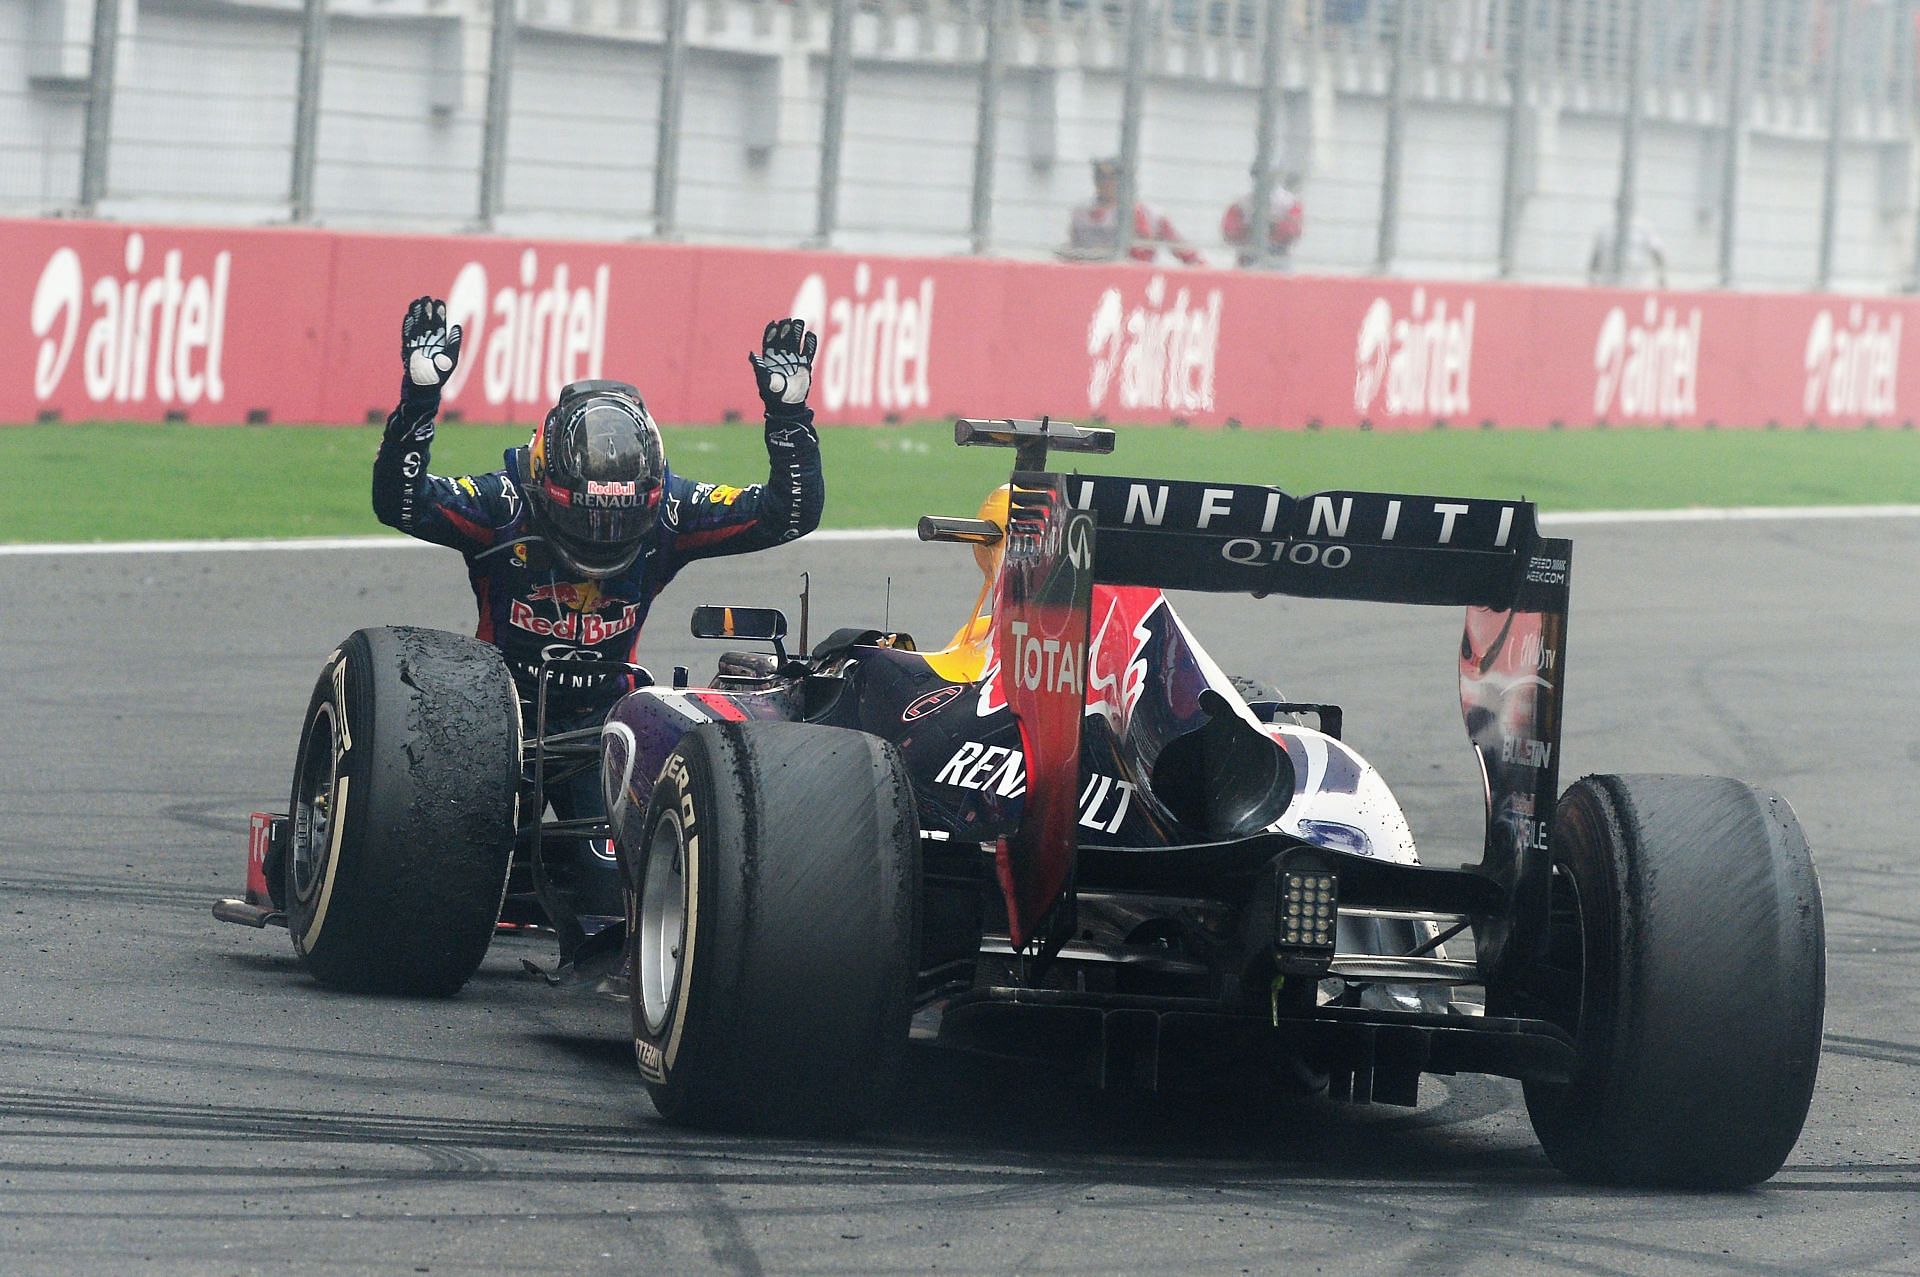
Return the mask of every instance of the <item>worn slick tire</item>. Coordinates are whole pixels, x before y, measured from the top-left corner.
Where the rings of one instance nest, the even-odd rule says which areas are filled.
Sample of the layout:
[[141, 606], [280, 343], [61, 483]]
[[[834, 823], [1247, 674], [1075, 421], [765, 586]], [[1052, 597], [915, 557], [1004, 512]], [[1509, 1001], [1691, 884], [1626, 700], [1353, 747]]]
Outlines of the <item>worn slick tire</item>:
[[520, 712], [510, 675], [496, 648], [471, 638], [425, 628], [361, 629], [344, 640], [325, 664], [307, 711], [294, 777], [285, 885], [289, 931], [304, 966], [324, 985], [354, 991], [446, 996], [460, 989], [482, 961], [498, 918], [513, 850], [516, 794], [520, 775]]
[[1824, 1009], [1824, 932], [1819, 889], [1806, 839], [1787, 801], [1732, 779], [1693, 776], [1595, 775], [1573, 784], [1559, 803], [1553, 828], [1554, 900], [1553, 952], [1543, 969], [1564, 971], [1563, 992], [1536, 1005], [1574, 1032], [1581, 1059], [1571, 1084], [1528, 1083], [1524, 1091], [1533, 1126], [1551, 1162], [1575, 1179], [1614, 1184], [1728, 1189], [1763, 1182], [1778, 1170], [1796, 1142], [1808, 1110], [1820, 1051]]
[[866, 733], [805, 723], [750, 722], [704, 724], [681, 738], [653, 788], [640, 846], [627, 850], [632, 1011], [637, 1059], [657, 1111], [675, 1124], [798, 1135], [847, 1135], [881, 1112], [904, 1063], [917, 970], [920, 885], [918, 824], [910, 780], [898, 749]]

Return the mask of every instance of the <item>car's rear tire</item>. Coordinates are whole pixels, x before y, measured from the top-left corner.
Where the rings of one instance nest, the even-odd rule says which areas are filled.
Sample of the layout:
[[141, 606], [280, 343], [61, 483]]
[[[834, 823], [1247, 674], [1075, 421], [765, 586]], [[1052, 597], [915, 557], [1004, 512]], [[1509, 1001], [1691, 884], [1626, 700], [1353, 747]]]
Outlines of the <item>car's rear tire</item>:
[[1764, 1181], [1779, 1169], [1799, 1136], [1814, 1086], [1824, 1013], [1824, 938], [1820, 894], [1807, 842], [1786, 800], [1734, 780], [1713, 777], [1600, 775], [1583, 778], [1563, 795], [1553, 824], [1553, 919], [1549, 957], [1519, 989], [1507, 992], [1508, 1009], [1555, 1019], [1575, 1035], [1581, 1060], [1570, 1084], [1528, 1083], [1525, 1094], [1533, 1126], [1550, 1160], [1576, 1179], [1618, 1184], [1728, 1189]]
[[792, 1134], [842, 1135], [855, 1130], [881, 1110], [904, 1062], [918, 955], [919, 835], [911, 784], [897, 748], [865, 733], [804, 723], [707, 724], [688, 733], [670, 755], [653, 790], [639, 847], [621, 849], [631, 881], [628, 898], [634, 1037], [641, 1070], [659, 1114], [677, 1124]]
[[520, 772], [519, 708], [510, 676], [497, 650], [472, 638], [426, 629], [398, 627], [357, 630], [334, 651], [317, 682], [304, 722], [293, 784], [284, 884], [289, 930], [304, 966], [323, 984], [346, 990], [444, 996], [458, 991], [482, 961], [499, 915], [514, 839], [515, 801]]

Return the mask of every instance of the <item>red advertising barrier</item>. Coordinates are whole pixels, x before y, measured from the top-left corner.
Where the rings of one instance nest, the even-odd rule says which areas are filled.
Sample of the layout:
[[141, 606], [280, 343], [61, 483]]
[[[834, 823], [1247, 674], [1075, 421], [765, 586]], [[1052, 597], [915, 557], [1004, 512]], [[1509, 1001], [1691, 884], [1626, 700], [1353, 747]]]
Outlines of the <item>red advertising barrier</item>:
[[636, 382], [663, 421], [706, 421], [758, 415], [747, 355], [768, 318], [798, 313], [822, 335], [813, 401], [823, 421], [864, 423], [957, 415], [1034, 415], [1208, 424], [1424, 427], [1437, 420], [1508, 427], [1672, 422], [1731, 426], [1904, 421], [1898, 387], [1920, 354], [1902, 343], [1915, 300], [1617, 290], [1290, 276], [1138, 266], [879, 257], [734, 248], [0, 220], [0, 420], [360, 421], [391, 406], [399, 374], [397, 332], [407, 299], [425, 293], [445, 296], [468, 341], [447, 403], [468, 420], [533, 421], [571, 379], [611, 375]]

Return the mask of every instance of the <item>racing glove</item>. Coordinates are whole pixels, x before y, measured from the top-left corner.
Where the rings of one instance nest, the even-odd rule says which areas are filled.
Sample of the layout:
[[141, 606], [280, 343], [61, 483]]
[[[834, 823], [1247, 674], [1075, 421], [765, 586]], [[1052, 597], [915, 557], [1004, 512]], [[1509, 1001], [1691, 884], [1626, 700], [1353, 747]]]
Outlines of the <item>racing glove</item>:
[[763, 336], [762, 352], [757, 355], [749, 353], [769, 424], [777, 420], [790, 421], [811, 417], [806, 402], [811, 383], [811, 367], [818, 345], [817, 335], [807, 332], [804, 320], [789, 318], [768, 323]]
[[417, 397], [431, 394], [435, 399], [458, 365], [463, 334], [460, 325], [448, 327], [445, 301], [423, 295], [409, 304], [402, 326], [402, 355], [405, 372], [402, 394]]

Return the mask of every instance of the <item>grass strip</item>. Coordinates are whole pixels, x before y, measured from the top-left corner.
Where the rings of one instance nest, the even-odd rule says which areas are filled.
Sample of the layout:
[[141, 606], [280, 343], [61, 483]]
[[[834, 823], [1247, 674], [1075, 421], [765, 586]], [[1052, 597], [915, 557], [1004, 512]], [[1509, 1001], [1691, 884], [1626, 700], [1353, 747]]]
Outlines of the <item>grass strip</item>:
[[[1676, 430], [1489, 431], [1456, 429], [1410, 432], [1206, 430], [1124, 426], [1113, 457], [1057, 455], [1060, 468], [1145, 476], [1275, 484], [1295, 493], [1341, 488], [1535, 500], [1546, 511], [1920, 502], [1920, 433], [1901, 430], [1812, 431]], [[344, 535], [381, 531], [370, 510], [370, 469], [379, 427], [226, 426], [110, 424], [0, 427], [0, 543]], [[985, 490], [1006, 477], [1012, 454], [999, 449], [955, 449], [946, 422], [824, 430], [828, 527], [909, 527], [921, 513], [971, 514]], [[766, 459], [757, 424], [667, 428], [667, 450], [674, 470], [702, 480], [748, 483], [764, 478]], [[526, 442], [525, 428], [448, 424], [435, 442], [433, 470], [451, 475], [497, 468], [503, 450]]]

